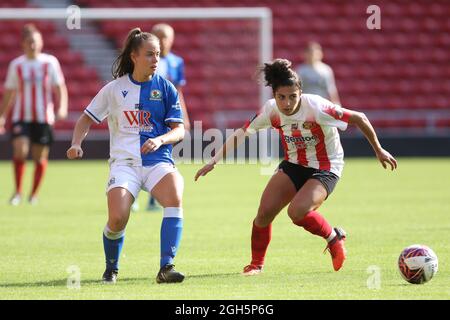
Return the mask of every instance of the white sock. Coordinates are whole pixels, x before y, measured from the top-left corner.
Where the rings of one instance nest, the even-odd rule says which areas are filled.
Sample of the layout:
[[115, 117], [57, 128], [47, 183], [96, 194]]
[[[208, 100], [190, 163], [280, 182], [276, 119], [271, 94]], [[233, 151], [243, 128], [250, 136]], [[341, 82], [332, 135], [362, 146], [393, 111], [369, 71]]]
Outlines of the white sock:
[[107, 224], [104, 229], [103, 233], [107, 239], [112, 240], [116, 240], [124, 236], [125, 232], [125, 229], [117, 232], [113, 232], [108, 226]]
[[335, 228], [333, 228], [331, 233], [329, 237], [326, 239], [328, 243], [333, 240], [336, 236], [337, 235], [334, 229]]

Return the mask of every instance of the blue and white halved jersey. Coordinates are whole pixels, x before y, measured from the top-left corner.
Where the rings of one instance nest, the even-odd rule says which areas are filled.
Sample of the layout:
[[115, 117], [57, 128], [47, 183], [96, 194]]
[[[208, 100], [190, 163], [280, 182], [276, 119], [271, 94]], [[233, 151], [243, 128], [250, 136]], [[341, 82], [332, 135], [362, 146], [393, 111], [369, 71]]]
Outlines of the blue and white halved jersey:
[[172, 156], [172, 145], [162, 145], [158, 150], [145, 154], [141, 154], [141, 148], [146, 139], [158, 137], [170, 131], [169, 123], [183, 123], [183, 117], [176, 88], [167, 80], [156, 74], [150, 81], [138, 82], [132, 79], [131, 75], [127, 74], [110, 82], [101, 89], [84, 111], [94, 122], [99, 123], [107, 117], [110, 136], [110, 163], [121, 163], [136, 166], [150, 166], [162, 162], [174, 163]]

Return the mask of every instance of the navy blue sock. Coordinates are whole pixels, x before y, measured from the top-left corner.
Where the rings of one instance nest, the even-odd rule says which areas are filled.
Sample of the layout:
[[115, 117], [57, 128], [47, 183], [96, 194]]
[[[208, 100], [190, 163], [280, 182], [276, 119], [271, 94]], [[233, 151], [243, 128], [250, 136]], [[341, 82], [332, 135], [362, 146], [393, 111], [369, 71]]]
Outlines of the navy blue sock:
[[161, 267], [167, 264], [173, 264], [173, 260], [177, 252], [180, 242], [182, 234], [183, 224], [183, 218], [173, 217], [164, 217], [162, 222], [161, 229], [161, 254], [160, 267]]
[[119, 268], [119, 259], [122, 248], [124, 241], [124, 235], [123, 235], [119, 238], [114, 240], [108, 239], [103, 233], [103, 241], [106, 263], [106, 268], [110, 270], [118, 270]]

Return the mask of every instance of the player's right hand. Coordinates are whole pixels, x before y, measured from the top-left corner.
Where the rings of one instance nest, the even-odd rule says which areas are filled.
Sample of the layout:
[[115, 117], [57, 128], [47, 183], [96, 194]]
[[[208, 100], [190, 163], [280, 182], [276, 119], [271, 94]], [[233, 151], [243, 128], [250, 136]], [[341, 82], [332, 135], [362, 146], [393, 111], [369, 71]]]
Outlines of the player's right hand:
[[208, 173], [214, 169], [214, 164], [210, 163], [208, 163], [208, 164], [201, 168], [197, 173], [195, 177], [195, 181], [197, 181], [200, 176], [204, 176]]
[[381, 148], [380, 150], [376, 152], [376, 155], [379, 161], [386, 170], [387, 168], [387, 164], [389, 164], [391, 168], [391, 172], [392, 171], [397, 168], [397, 160], [387, 151]]
[[83, 155], [83, 151], [79, 145], [73, 145], [67, 150], [66, 155], [67, 153], [67, 158], [71, 160], [76, 159], [81, 159]]

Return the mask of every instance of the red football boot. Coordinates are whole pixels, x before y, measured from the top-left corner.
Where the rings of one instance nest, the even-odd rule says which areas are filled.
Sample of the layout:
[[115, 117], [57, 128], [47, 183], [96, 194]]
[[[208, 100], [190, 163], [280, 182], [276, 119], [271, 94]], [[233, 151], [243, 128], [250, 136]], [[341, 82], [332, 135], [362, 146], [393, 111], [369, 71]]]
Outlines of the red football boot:
[[340, 228], [334, 228], [336, 235], [328, 244], [324, 251], [324, 254], [327, 248], [331, 255], [334, 269], [336, 271], [340, 270], [346, 258], [346, 250], [344, 246], [344, 242], [346, 238], [346, 234], [344, 230]]
[[247, 276], [251, 276], [259, 274], [262, 272], [263, 266], [259, 266], [250, 264], [246, 266], [245, 266], [243, 270], [242, 275]]

